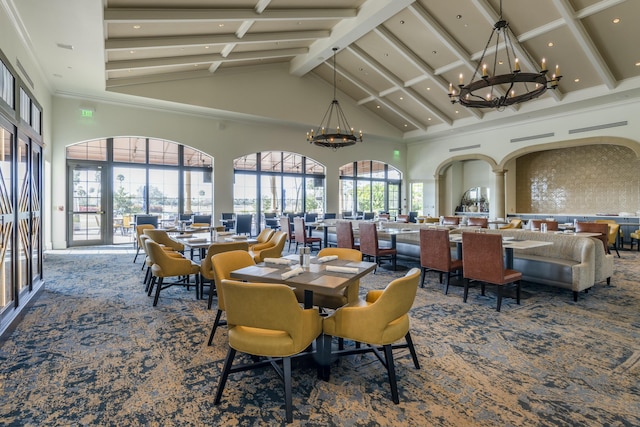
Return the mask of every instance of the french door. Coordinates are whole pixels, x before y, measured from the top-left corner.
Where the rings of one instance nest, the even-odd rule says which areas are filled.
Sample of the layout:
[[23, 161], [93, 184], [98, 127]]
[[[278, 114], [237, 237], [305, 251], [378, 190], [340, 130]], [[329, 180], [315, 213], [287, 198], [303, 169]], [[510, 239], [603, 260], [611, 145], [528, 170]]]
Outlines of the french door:
[[69, 209], [67, 219], [67, 238], [68, 246], [97, 245], [110, 243], [111, 237], [109, 223], [111, 216], [106, 208], [108, 202], [104, 189], [108, 188], [106, 179], [107, 175], [104, 165], [76, 163], [68, 163], [68, 179], [69, 189], [68, 194], [71, 199], [67, 205]]

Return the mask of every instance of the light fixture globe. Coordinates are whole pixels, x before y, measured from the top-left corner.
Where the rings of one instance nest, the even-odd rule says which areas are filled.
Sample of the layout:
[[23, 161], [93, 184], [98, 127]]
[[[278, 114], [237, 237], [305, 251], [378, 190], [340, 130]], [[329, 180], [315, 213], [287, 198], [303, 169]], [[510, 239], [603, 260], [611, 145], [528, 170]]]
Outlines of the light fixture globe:
[[[449, 87], [449, 96], [452, 103], [457, 103], [470, 108], [494, 108], [501, 111], [506, 107], [534, 99], [542, 95], [548, 89], [556, 89], [561, 78], [558, 65], [550, 80], [547, 76], [548, 72], [545, 59], [541, 61], [542, 66], [540, 72], [521, 72], [520, 63], [513, 44], [512, 38], [518, 39], [512, 34], [507, 21], [502, 19], [502, 1], [500, 1], [500, 20], [495, 23], [481, 57], [468, 84], [463, 84], [463, 74], [460, 75], [459, 90], [455, 91], [451, 83]], [[493, 69], [490, 73], [485, 62], [485, 56], [495, 34], [496, 38]], [[511, 72], [504, 74], [497, 74], [497, 65], [507, 63]], [[504, 48], [502, 55], [506, 57], [506, 61], [497, 61], [500, 53], [501, 37]], [[482, 73], [481, 78], [477, 78], [480, 73], [480, 66], [482, 66]], [[526, 51], [520, 47], [520, 51], [526, 55]], [[531, 63], [536, 63], [528, 58]]]
[[306, 136], [307, 141], [318, 146], [331, 148], [335, 149], [354, 145], [358, 141], [362, 142], [363, 138], [362, 130], [355, 134], [354, 130], [349, 124], [336, 96], [336, 52], [338, 49], [333, 47], [333, 99], [320, 124], [314, 132], [313, 128]]

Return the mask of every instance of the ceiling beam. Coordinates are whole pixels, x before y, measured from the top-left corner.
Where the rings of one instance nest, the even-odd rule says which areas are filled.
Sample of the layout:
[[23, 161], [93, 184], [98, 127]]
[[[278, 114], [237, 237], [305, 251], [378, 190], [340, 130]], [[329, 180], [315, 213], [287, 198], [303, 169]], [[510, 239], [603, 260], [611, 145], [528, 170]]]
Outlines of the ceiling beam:
[[353, 43], [395, 15], [414, 2], [416, 0], [367, 0], [358, 10], [357, 18], [343, 20], [333, 27], [331, 38], [316, 41], [312, 44], [308, 53], [294, 58], [291, 62], [290, 73], [297, 76], [303, 76], [333, 56], [332, 48], [337, 47], [341, 49]]
[[570, 31], [575, 38], [577, 42], [589, 59], [591, 64], [606, 86], [610, 89], [616, 88], [616, 81], [612, 73], [585, 29], [581, 21], [575, 17], [575, 12], [567, 0], [552, 0], [565, 21]]
[[223, 9], [201, 8], [178, 9], [170, 8], [105, 8], [104, 13], [104, 23], [111, 23], [182, 22], [186, 21], [191, 22], [201, 21], [199, 22], [242, 21], [250, 20], [261, 21], [279, 21], [288, 20], [297, 21], [327, 19], [343, 19], [356, 17], [357, 9], [337, 8], [310, 9], [305, 8], [297, 9], [278, 9], [266, 10], [260, 13], [253, 9]]
[[155, 58], [140, 59], [111, 61], [106, 64], [106, 70], [111, 71], [141, 68], [154, 68], [168, 66], [190, 65], [217, 62], [215, 61], [226, 62], [243, 61], [270, 58], [286, 57], [298, 55], [306, 52], [307, 48], [292, 48], [287, 49], [253, 52], [241, 52], [229, 54], [226, 58], [223, 54], [189, 55], [175, 57]]
[[201, 35], [179, 36], [147, 37], [123, 38], [111, 38], [105, 41], [105, 47], [106, 51], [170, 47], [182, 47], [212, 45], [232, 43], [243, 44], [251, 43], [256, 44], [261, 43], [282, 42], [306, 40], [312, 40], [322, 38], [328, 38], [331, 32], [327, 30], [316, 30], [314, 31], [299, 31], [264, 33], [254, 33], [246, 34], [241, 37], [235, 34], [211, 34]]

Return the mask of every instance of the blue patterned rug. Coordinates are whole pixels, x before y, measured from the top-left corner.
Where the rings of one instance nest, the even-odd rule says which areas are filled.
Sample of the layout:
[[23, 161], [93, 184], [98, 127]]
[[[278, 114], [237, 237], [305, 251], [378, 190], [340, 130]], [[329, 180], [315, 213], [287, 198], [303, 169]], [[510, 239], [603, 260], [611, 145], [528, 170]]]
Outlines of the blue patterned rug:
[[[495, 312], [496, 296], [490, 291], [482, 298], [478, 288], [471, 289], [468, 304], [462, 302], [462, 288], [454, 285], [445, 297], [435, 273], [428, 273], [425, 289], [419, 289], [412, 313], [412, 333], [422, 368], [416, 371], [406, 350], [397, 351], [396, 363], [401, 404], [393, 405], [385, 370], [372, 354], [344, 357], [333, 366], [329, 381], [319, 380], [313, 367], [293, 369], [294, 425], [321, 426], [640, 426], [640, 254], [626, 251], [616, 261], [616, 272], [610, 287], [600, 283], [573, 303], [571, 292], [540, 285], [525, 284], [522, 305], [506, 298], [500, 313]], [[163, 291], [157, 308], [143, 291], [141, 263], [132, 264], [133, 252], [125, 248], [105, 247], [47, 252], [45, 262], [46, 289], [0, 348], [0, 424], [15, 426], [210, 426], [214, 425], [267, 426], [284, 424], [283, 384], [271, 368], [231, 375], [219, 407], [212, 404], [227, 346], [226, 327], [219, 329], [212, 347], [205, 345], [216, 310], [207, 310], [204, 300], [195, 300], [195, 291], [176, 287]], [[363, 279], [361, 293], [382, 287], [404, 272], [380, 271]]]

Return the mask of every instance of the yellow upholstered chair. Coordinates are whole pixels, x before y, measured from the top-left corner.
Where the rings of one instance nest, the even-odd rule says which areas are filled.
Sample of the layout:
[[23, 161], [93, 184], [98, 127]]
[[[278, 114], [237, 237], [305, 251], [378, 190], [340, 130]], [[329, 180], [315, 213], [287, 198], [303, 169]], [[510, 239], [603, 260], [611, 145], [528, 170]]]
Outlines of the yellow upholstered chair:
[[150, 237], [154, 241], [159, 244], [178, 252], [184, 252], [184, 245], [176, 240], [170, 237], [166, 231], [158, 229], [153, 228], [151, 229], [145, 229], [144, 234]]
[[210, 283], [210, 287], [208, 299], [208, 309], [211, 309], [213, 297], [216, 287], [215, 280], [215, 276], [211, 259], [215, 255], [219, 253], [237, 250], [248, 251], [249, 244], [245, 241], [234, 242], [216, 243], [209, 246], [206, 254], [201, 261], [200, 266], [200, 295], [203, 295], [204, 282], [207, 281]]
[[618, 249], [618, 242], [622, 236], [622, 231], [619, 224], [614, 220], [597, 219], [599, 220], [594, 220], [594, 222], [599, 223], [604, 223], [608, 224], [609, 229], [608, 238], [608, 242], [610, 248], [612, 246], [619, 258], [620, 256]]
[[[255, 264], [253, 257], [248, 252], [241, 250], [237, 250], [218, 253], [211, 258], [214, 274], [214, 279], [216, 284], [220, 284], [225, 279], [231, 279], [231, 272], [238, 269], [250, 266]], [[208, 345], [211, 345], [218, 326], [226, 324], [226, 321], [221, 320], [221, 316], [225, 308], [225, 301], [223, 293], [219, 287], [217, 289], [217, 305], [218, 307], [216, 315], [208, 341]]]
[[[142, 268], [147, 267], [144, 281], [145, 287], [145, 292], [148, 292], [151, 280], [151, 269], [153, 262], [150, 256], [146, 255], [145, 260]], [[148, 240], [152, 240], [148, 235], [142, 234], [139, 238], [140, 244], [145, 254], [149, 253], [146, 248], [146, 243]], [[183, 257], [181, 253], [173, 251], [173, 250], [162, 245], [162, 248], [169, 256], [181, 258]]]
[[[190, 278], [191, 275], [195, 275], [196, 281], [195, 285], [196, 291], [196, 298], [199, 298], [199, 278], [200, 266], [196, 263], [183, 257], [175, 257], [170, 255], [163, 249], [161, 245], [150, 239], [146, 240], [146, 248], [152, 263], [151, 270], [151, 280], [148, 292], [149, 297], [152, 294], [155, 286], [155, 294], [153, 306], [156, 306], [158, 301], [161, 290], [162, 290], [174, 285], [182, 285], [187, 287], [191, 287]], [[165, 283], [164, 278], [177, 277], [176, 281]]]
[[133, 262], [135, 263], [141, 249], [144, 251], [145, 249], [141, 244], [140, 239], [140, 235], [144, 234], [144, 230], [148, 229], [152, 229], [156, 227], [151, 224], [141, 224], [136, 226], [135, 230], [135, 234], [136, 252]]
[[[314, 292], [313, 299], [313, 305], [324, 308], [336, 309], [345, 305], [345, 304], [357, 302], [359, 297], [359, 280], [344, 289], [343, 293], [332, 295]], [[331, 256], [338, 256], [338, 259], [347, 260], [355, 262], [362, 262], [362, 253], [358, 250], [346, 248], [332, 248], [323, 248], [318, 254], [318, 257]], [[304, 302], [304, 291], [296, 289], [294, 292], [300, 303]]]
[[423, 222], [427, 224], [438, 224], [440, 220], [436, 217], [424, 217]]
[[287, 233], [283, 231], [278, 231], [274, 233], [272, 239], [274, 244], [271, 246], [256, 250], [255, 247], [250, 252], [254, 259], [256, 263], [263, 262], [265, 258], [277, 258], [281, 257], [287, 240]]
[[[412, 306], [414, 301], [420, 276], [420, 269], [412, 268], [404, 277], [393, 280], [384, 290], [373, 290], [368, 293], [365, 300], [361, 300], [338, 309], [331, 315], [325, 318], [323, 324], [323, 330], [326, 336], [334, 336], [369, 345], [359, 350], [363, 352], [373, 351], [378, 357], [382, 361], [377, 349], [383, 346], [386, 360], [383, 364], [387, 369], [393, 402], [399, 404], [396, 376], [392, 350], [399, 347], [408, 347], [416, 369], [420, 368], [409, 330], [410, 324], [408, 313]], [[406, 345], [392, 347], [392, 344], [402, 339], [406, 339]], [[358, 350], [348, 349], [345, 354], [352, 354]]]
[[520, 219], [513, 219], [509, 221], [511, 222], [510, 223], [500, 227], [500, 229], [517, 229], [522, 228], [522, 220]]
[[635, 244], [639, 245], [638, 246], [637, 250], [640, 251], [640, 229], [638, 229], [631, 233], [630, 234], [630, 248], [632, 251], [634, 244]]
[[[286, 422], [290, 424], [293, 420], [291, 370], [291, 357], [299, 354], [309, 347], [314, 340], [322, 333], [322, 320], [316, 308], [306, 309], [301, 308], [293, 292], [289, 286], [278, 284], [249, 283], [227, 280], [223, 280], [221, 284], [222, 292], [225, 296], [229, 330], [228, 334], [229, 348], [219, 382], [214, 404], [219, 404], [229, 374], [271, 364], [276, 366], [275, 357], [282, 360], [282, 370], [276, 368], [284, 380], [285, 408]], [[266, 357], [269, 359], [250, 365], [232, 366], [237, 351], [251, 355]]]
[[264, 244], [268, 242], [274, 234], [275, 230], [271, 228], [263, 228], [256, 238], [256, 243], [250, 245], [249, 249], [252, 250], [254, 246]]

